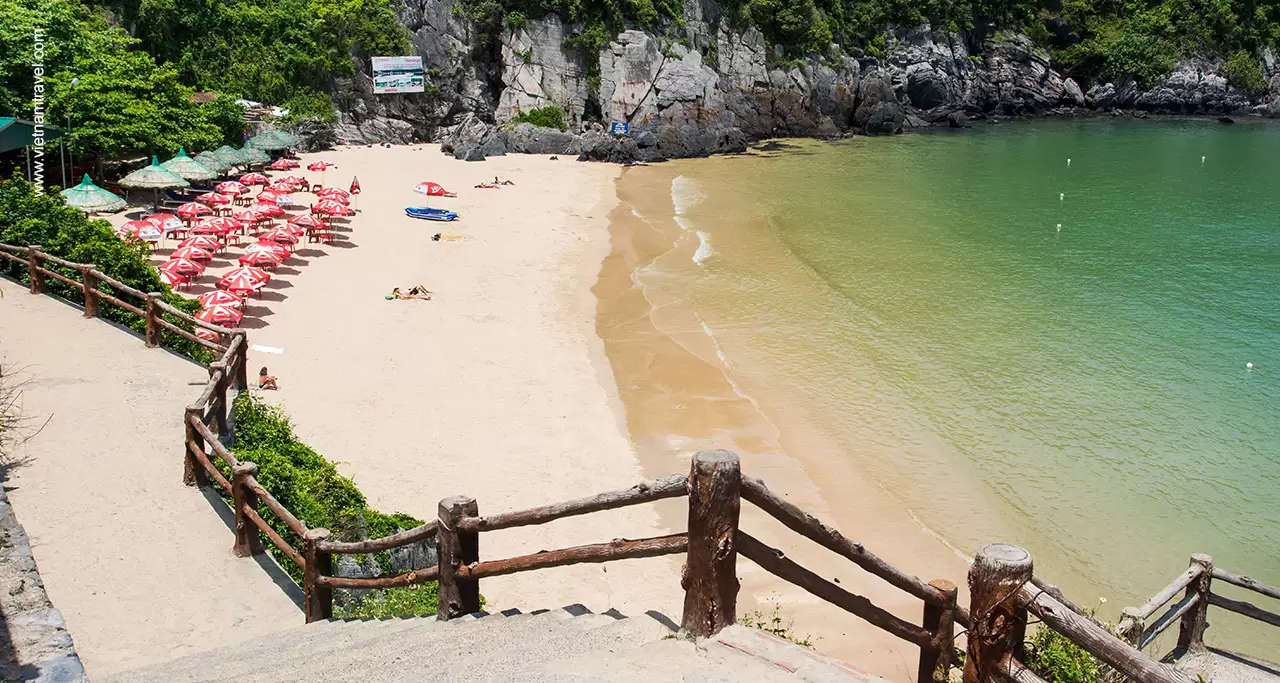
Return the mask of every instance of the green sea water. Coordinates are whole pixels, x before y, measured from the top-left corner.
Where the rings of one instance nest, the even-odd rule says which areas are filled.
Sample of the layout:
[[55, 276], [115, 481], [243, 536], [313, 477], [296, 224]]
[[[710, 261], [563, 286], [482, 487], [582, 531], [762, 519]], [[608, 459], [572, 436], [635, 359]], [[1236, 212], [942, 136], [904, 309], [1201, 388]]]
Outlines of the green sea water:
[[[788, 149], [744, 157], [676, 162], [653, 172], [671, 175], [673, 211], [684, 232], [671, 251], [636, 273], [653, 306], [685, 308], [702, 323], [734, 385], [757, 402], [776, 429], [817, 432], [830, 451], [805, 457], [853, 458], [945, 541], [970, 554], [982, 543], [999, 539], [1027, 546], [1036, 557], [1038, 573], [1087, 603], [1106, 595], [1105, 615], [1148, 597], [1179, 573], [1192, 552], [1210, 553], [1218, 565], [1280, 584], [1280, 128], [1199, 121], [1022, 123], [890, 138], [860, 138], [836, 143], [793, 141]], [[1280, 653], [1280, 630], [1221, 617], [1218, 633], [1243, 638], [1257, 654]]]

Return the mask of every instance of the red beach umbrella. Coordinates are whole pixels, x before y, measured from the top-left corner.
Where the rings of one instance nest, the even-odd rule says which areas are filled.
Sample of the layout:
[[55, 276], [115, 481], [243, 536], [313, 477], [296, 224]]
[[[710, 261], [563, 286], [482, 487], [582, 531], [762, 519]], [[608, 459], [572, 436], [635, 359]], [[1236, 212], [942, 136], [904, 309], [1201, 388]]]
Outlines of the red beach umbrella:
[[313, 215], [302, 214], [289, 219], [288, 224], [298, 226], [304, 228], [322, 228], [326, 227], [323, 220]]
[[170, 259], [184, 259], [201, 262], [206, 262], [212, 260], [213, 254], [208, 250], [193, 246], [187, 246], [176, 249], [170, 256]]
[[347, 191], [334, 187], [324, 187], [314, 193], [319, 197], [327, 198], [336, 197], [344, 199], [348, 199], [350, 195]]
[[284, 259], [272, 252], [268, 251], [254, 251], [245, 253], [238, 260], [241, 266], [254, 266], [269, 269], [273, 269], [277, 266], [282, 263]]
[[318, 203], [311, 208], [312, 213], [317, 214], [341, 215], [343, 216], [348, 215], [349, 209], [344, 205], [332, 200], [326, 199]]
[[228, 205], [231, 201], [225, 196], [221, 194], [213, 192], [207, 192], [196, 197], [195, 201], [211, 207], [216, 206]]
[[214, 217], [203, 220], [203, 224], [214, 226], [223, 232], [220, 234], [227, 234], [231, 232], [243, 229], [244, 225], [240, 220], [230, 217]]
[[273, 170], [282, 171], [289, 170], [298, 166], [297, 163], [282, 157], [271, 163], [268, 167]]
[[449, 192], [439, 184], [432, 182], [424, 182], [417, 185], [413, 188], [413, 192], [429, 196], [453, 196], [454, 193]]
[[260, 173], [253, 172], [244, 175], [238, 180], [245, 185], [268, 185], [270, 181], [266, 176]]
[[161, 229], [149, 222], [144, 220], [128, 221], [119, 227], [116, 232], [117, 236], [122, 239], [137, 239], [143, 241], [154, 241], [159, 239], [162, 235]]
[[308, 165], [307, 169], [311, 171], [316, 171], [323, 172], [330, 168], [336, 167], [336, 164], [322, 160], [318, 160]]
[[250, 245], [246, 248], [245, 253], [248, 254], [260, 252], [265, 252], [273, 254], [279, 257], [282, 262], [290, 256], [290, 250], [284, 246], [269, 241], [267, 242], [261, 242]]
[[275, 204], [264, 202], [258, 202], [249, 206], [248, 210], [255, 211], [264, 216], [271, 217], [278, 217], [287, 215], [285, 210], [279, 206]]
[[163, 283], [173, 287], [184, 285], [189, 281], [189, 278], [177, 273], [168, 270], [160, 269], [159, 276]]
[[213, 224], [207, 221], [203, 221], [192, 228], [190, 232], [192, 235], [213, 236], [226, 236], [230, 231], [221, 226]]
[[227, 181], [218, 184], [214, 187], [216, 192], [226, 195], [238, 195], [247, 192], [248, 188], [242, 183], [235, 181]]
[[204, 272], [205, 266], [199, 262], [184, 258], [177, 258], [167, 261], [158, 268], [161, 270], [176, 273], [186, 276], [197, 275]]
[[191, 220], [197, 217], [211, 215], [212, 211], [209, 207], [199, 203], [191, 202], [180, 205], [176, 212], [179, 217], [187, 220]]
[[238, 221], [247, 224], [255, 223], [265, 216], [262, 213], [252, 208], [248, 208], [233, 214], [233, 218]]
[[166, 233], [183, 227], [182, 221], [176, 215], [165, 213], [159, 213], [146, 217], [145, 221], [151, 223], [156, 227]]
[[214, 290], [198, 296], [198, 300], [203, 308], [210, 308], [214, 306], [226, 306], [238, 308], [242, 307], [244, 302], [243, 298], [234, 294], [220, 290]]
[[228, 306], [214, 305], [214, 306], [206, 308], [195, 315], [195, 319], [214, 324], [229, 327], [233, 327], [239, 324], [243, 318], [243, 312], [239, 309]]
[[273, 242], [279, 244], [285, 244], [292, 245], [298, 243], [298, 237], [286, 229], [280, 228], [276, 228], [259, 236], [260, 243], [265, 242]]
[[179, 243], [179, 248], [194, 247], [202, 249], [211, 252], [215, 252], [222, 249], [222, 245], [219, 241], [208, 235], [195, 235]]
[[234, 292], [243, 291], [252, 291], [260, 288], [270, 280], [270, 275], [261, 269], [253, 267], [240, 267], [227, 272], [217, 283], [218, 288]]
[[220, 340], [220, 334], [206, 328], [197, 326], [195, 329], [195, 334], [204, 339], [218, 343]]
[[254, 197], [254, 202], [265, 203], [276, 203], [276, 200], [279, 195], [276, 192], [268, 190], [264, 190]]

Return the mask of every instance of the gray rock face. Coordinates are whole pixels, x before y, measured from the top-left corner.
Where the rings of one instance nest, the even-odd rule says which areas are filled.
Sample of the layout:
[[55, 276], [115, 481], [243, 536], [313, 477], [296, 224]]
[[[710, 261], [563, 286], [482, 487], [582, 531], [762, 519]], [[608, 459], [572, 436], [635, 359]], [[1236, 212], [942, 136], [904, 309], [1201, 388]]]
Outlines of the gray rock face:
[[[740, 149], [747, 139], [786, 135], [834, 137], [850, 133], [891, 133], [910, 127], [957, 124], [956, 113], [971, 118], [1073, 113], [1074, 108], [1123, 109], [1157, 113], [1226, 113], [1247, 109], [1259, 114], [1280, 113], [1280, 60], [1268, 51], [1263, 55], [1264, 73], [1272, 81], [1272, 93], [1252, 107], [1245, 94], [1228, 86], [1216, 61], [1189, 59], [1146, 91], [1135, 83], [1082, 85], [1053, 69], [1047, 52], [1019, 33], [1000, 33], [988, 38], [934, 30], [928, 24], [899, 30], [889, 38], [883, 58], [852, 58], [835, 47], [827, 54], [772, 67], [764, 38], [756, 28], [737, 29], [724, 20], [717, 0], [684, 0], [684, 23], [657, 32], [622, 30], [598, 56], [599, 82], [587, 77], [590, 58], [564, 46], [566, 38], [583, 29], [549, 15], [502, 34], [497, 56], [476, 60], [471, 51], [475, 36], [456, 0], [395, 0], [396, 8], [428, 70], [431, 92], [420, 95], [373, 96], [366, 65], [357, 64], [357, 75], [339, 83], [334, 95], [343, 113], [333, 139], [354, 142], [405, 142], [415, 139], [439, 140], [457, 158], [478, 159], [508, 151], [578, 154], [581, 158], [632, 161], [703, 155]], [[563, 107], [574, 135], [529, 128], [504, 131], [497, 127], [523, 112], [551, 105]], [[616, 139], [600, 130], [579, 131], [596, 120], [630, 123], [631, 138]]]
[[441, 142], [443, 152], [451, 154], [456, 158], [471, 161], [482, 161], [488, 156], [503, 156], [507, 150], [505, 135], [497, 126], [483, 121], [474, 114], [470, 114], [447, 135]]
[[573, 128], [581, 122], [588, 96], [587, 79], [587, 67], [582, 56], [576, 52], [562, 47], [567, 33], [558, 16], [551, 15], [544, 19], [529, 22], [519, 30], [507, 30], [502, 39], [501, 50], [503, 88], [499, 95], [495, 116], [499, 121], [509, 120], [521, 113], [553, 105], [559, 106], [566, 112], [568, 121]]
[[1241, 91], [1228, 85], [1226, 79], [1220, 75], [1221, 64], [1202, 58], [1195, 58], [1179, 62], [1171, 73], [1149, 90], [1137, 92], [1133, 98], [1132, 106], [1145, 111], [1166, 114], [1222, 114], [1244, 109], [1249, 106], [1249, 98]]

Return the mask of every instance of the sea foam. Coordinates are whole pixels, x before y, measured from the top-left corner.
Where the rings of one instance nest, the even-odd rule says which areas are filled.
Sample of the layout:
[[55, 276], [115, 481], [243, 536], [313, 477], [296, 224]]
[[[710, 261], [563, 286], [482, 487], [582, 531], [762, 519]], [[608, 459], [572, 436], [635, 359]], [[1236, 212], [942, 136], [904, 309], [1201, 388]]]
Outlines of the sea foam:
[[694, 231], [698, 240], [698, 246], [692, 258], [693, 262], [701, 267], [713, 253], [709, 233], [701, 230], [695, 230], [692, 220], [688, 215], [691, 209], [703, 201], [705, 197], [695, 181], [682, 175], [672, 179], [671, 190], [672, 201], [675, 210], [674, 220], [685, 232]]

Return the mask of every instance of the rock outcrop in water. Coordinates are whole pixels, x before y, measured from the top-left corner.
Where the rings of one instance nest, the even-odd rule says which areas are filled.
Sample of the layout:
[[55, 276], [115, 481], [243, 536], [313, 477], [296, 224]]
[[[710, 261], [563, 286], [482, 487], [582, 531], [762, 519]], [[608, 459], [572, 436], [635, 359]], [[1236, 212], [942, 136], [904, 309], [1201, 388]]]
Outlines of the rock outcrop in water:
[[[1241, 112], [1280, 114], [1274, 94], [1253, 106], [1246, 94], [1228, 84], [1218, 62], [1202, 58], [1181, 61], [1170, 74], [1146, 90], [1133, 82], [1080, 84], [1053, 69], [1048, 53], [1019, 33], [984, 37], [934, 31], [926, 25], [900, 31], [888, 41], [883, 57], [844, 54], [834, 45], [831, 53], [785, 64], [770, 59], [764, 38], [754, 27], [739, 31], [720, 18], [714, 1], [685, 2], [685, 24], [666, 36], [639, 30], [622, 31], [596, 56], [566, 46], [566, 38], [581, 30], [551, 15], [502, 32], [495, 58], [477, 58], [471, 48], [476, 38], [456, 0], [399, 0], [399, 14], [429, 72], [429, 93], [374, 97], [366, 66], [358, 63], [356, 77], [339, 83], [334, 97], [342, 113], [334, 135], [352, 144], [435, 139], [458, 158], [477, 159], [509, 151], [577, 155], [585, 159], [627, 162], [741, 151], [749, 140], [775, 136], [835, 137], [847, 134], [890, 134], [928, 125], [966, 127], [975, 118], [1128, 110], [1164, 114], [1226, 114]], [[524, 112], [555, 105], [565, 112], [569, 132], [502, 125]], [[629, 122], [630, 137], [614, 137], [594, 122]], [[1265, 61], [1275, 92], [1280, 89], [1280, 67]]]

